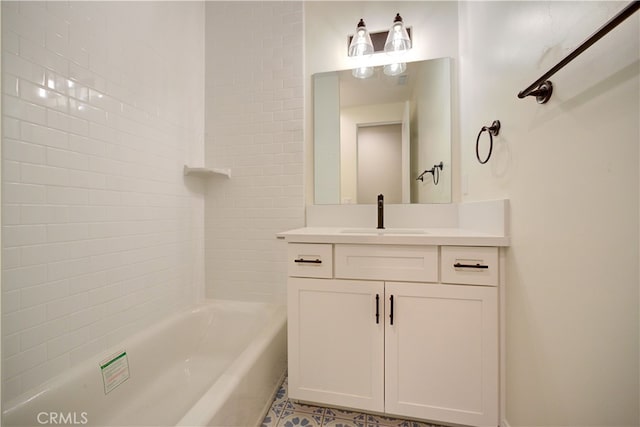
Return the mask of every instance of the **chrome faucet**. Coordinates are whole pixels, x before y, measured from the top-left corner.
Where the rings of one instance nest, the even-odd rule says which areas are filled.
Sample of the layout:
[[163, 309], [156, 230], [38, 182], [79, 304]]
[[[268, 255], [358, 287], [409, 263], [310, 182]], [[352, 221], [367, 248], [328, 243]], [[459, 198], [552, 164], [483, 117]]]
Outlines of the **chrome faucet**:
[[377, 197], [377, 229], [384, 229], [384, 197], [381, 193]]

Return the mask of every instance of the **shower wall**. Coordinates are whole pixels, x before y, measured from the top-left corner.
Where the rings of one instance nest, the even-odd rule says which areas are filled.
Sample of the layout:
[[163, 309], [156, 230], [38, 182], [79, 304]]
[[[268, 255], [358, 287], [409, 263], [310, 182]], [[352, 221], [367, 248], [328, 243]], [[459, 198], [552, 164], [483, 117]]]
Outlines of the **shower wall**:
[[302, 3], [286, 1], [246, 2], [206, 2], [206, 164], [211, 167], [229, 167], [232, 171], [231, 179], [209, 178], [207, 185], [206, 208], [206, 287], [208, 296], [231, 299], [284, 302], [286, 293], [285, 245], [274, 236], [278, 232], [304, 225], [303, 172], [303, 44]]
[[203, 240], [204, 209], [203, 182], [182, 176], [183, 164], [204, 157], [204, 3], [181, 2], [2, 2], [2, 180], [3, 236], [2, 326], [3, 400], [9, 400], [112, 345], [168, 313], [185, 306], [202, 296], [204, 287]]

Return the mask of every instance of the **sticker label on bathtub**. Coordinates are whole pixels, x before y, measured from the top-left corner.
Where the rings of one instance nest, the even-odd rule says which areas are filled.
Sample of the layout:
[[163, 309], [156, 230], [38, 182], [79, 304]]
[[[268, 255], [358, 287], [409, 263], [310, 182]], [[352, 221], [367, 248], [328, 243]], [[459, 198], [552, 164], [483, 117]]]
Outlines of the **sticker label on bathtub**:
[[107, 394], [125, 381], [130, 377], [128, 361], [126, 351], [123, 351], [112, 356], [104, 360], [100, 363], [100, 367], [103, 379], [104, 388], [105, 394]]

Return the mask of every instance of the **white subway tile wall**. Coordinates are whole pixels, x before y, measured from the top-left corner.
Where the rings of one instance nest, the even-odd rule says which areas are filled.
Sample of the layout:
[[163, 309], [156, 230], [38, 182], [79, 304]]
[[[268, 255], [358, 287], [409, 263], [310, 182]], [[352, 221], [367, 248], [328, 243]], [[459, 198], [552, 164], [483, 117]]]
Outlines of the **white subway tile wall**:
[[204, 3], [189, 2], [2, 2], [2, 109], [3, 253], [2, 326], [3, 400], [11, 399], [82, 361], [97, 354], [158, 319], [204, 296], [204, 184], [182, 177], [183, 163], [204, 158]]
[[207, 165], [232, 168], [232, 179], [214, 178], [208, 182], [206, 202], [206, 269], [207, 295], [219, 298], [263, 301], [284, 303], [286, 292], [285, 246], [275, 236], [277, 232], [304, 226], [303, 165], [303, 2], [206, 2], [206, 121], [205, 146]]

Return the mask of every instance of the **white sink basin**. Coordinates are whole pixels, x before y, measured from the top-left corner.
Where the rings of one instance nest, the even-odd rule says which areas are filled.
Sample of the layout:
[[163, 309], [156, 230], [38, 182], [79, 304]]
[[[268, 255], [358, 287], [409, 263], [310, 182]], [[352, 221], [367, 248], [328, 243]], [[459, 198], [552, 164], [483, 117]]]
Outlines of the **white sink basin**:
[[369, 228], [347, 228], [341, 230], [341, 233], [348, 234], [357, 234], [380, 235], [421, 235], [428, 234], [425, 230], [419, 229], [390, 228], [383, 229]]

